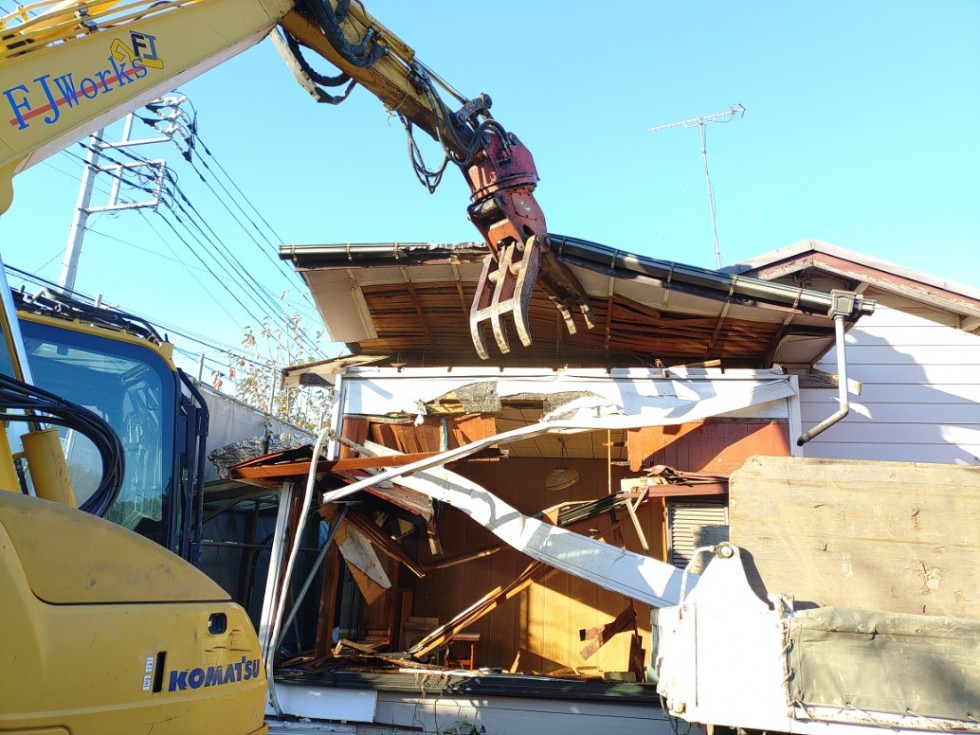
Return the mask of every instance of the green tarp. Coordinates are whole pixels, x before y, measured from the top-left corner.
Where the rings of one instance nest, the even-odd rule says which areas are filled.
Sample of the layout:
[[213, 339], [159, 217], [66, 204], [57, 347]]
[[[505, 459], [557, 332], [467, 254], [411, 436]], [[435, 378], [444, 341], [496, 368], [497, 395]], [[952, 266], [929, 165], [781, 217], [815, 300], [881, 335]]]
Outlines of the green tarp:
[[863, 711], [974, 721], [980, 716], [980, 621], [956, 618], [875, 612], [828, 607], [796, 612], [786, 623], [788, 679], [791, 700], [806, 707], [830, 707]]

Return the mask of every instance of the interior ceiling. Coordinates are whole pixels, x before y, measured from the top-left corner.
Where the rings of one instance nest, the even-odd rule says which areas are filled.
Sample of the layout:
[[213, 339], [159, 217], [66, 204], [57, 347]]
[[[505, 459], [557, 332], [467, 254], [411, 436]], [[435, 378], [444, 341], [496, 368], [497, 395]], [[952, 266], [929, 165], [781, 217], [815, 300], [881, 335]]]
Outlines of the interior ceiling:
[[[507, 444], [508, 456], [526, 458], [552, 458], [559, 459], [563, 456], [579, 459], [601, 459], [605, 461], [622, 462], [627, 460], [626, 439], [626, 431], [583, 431], [559, 435], [549, 434]], [[496, 426], [499, 434], [540, 422], [543, 409], [522, 407], [504, 406], [501, 412], [496, 414]]]

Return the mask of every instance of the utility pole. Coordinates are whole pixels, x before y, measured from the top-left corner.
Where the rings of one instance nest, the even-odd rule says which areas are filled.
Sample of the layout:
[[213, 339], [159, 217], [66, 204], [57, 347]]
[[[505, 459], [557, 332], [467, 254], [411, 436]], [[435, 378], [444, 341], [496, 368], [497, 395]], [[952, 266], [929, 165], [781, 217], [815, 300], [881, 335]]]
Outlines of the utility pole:
[[[67, 295], [73, 291], [88, 218], [93, 213], [150, 207], [154, 208], [159, 204], [166, 167], [166, 160], [135, 160], [131, 162], [106, 165], [101, 163], [104, 152], [142, 145], [174, 141], [174, 134], [184, 132], [172, 122], [184, 114], [178, 107], [187, 97], [180, 96], [157, 101], [147, 106], [169, 124], [160, 137], [132, 140], [133, 112], [126, 117], [121, 141], [107, 144], [103, 138], [105, 130], [101, 129], [90, 136], [80, 186], [79, 194], [64, 256], [59, 281], [59, 290]], [[120, 202], [120, 188], [125, 176], [134, 174], [153, 184], [149, 200], [137, 202]], [[102, 206], [91, 206], [96, 176], [101, 173], [109, 174], [113, 179], [107, 205]], [[140, 169], [150, 169], [150, 174], [141, 173]], [[162, 115], [161, 110], [168, 112]]]
[[744, 116], [746, 109], [740, 102], [726, 111], [666, 124], [651, 128], [647, 132], [656, 132], [670, 128], [677, 127], [691, 128], [697, 126], [699, 129], [701, 142], [703, 165], [706, 178], [707, 190], [714, 241], [714, 247], [716, 262], [716, 267], [721, 268], [721, 256], [717, 229], [714, 191], [710, 178], [706, 148], [706, 125], [715, 122], [729, 122], [735, 118]]

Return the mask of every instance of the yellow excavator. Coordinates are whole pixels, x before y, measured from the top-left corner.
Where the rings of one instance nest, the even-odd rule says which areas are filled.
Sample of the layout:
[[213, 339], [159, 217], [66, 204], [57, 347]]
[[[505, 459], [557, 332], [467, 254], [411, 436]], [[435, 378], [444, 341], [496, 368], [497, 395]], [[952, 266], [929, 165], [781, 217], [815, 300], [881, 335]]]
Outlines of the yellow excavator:
[[[0, 734], [64, 735], [154, 733], [263, 733], [266, 683], [257, 636], [246, 615], [215, 583], [162, 547], [104, 519], [120, 491], [125, 473], [118, 436], [97, 413], [34, 386], [10, 294], [4, 279], [0, 284], [0, 415], [7, 429], [0, 439]], [[489, 97], [464, 98], [415, 58], [414, 51], [371, 16], [357, 0], [152, 0], [93, 2], [51, 0], [19, 8], [0, 23], [0, 213], [11, 205], [13, 176], [88, 134], [271, 35], [299, 80], [318, 101], [337, 102], [357, 83], [369, 90], [411, 130], [417, 127], [437, 140], [471, 186], [470, 217], [485, 239], [490, 251], [471, 311], [471, 331], [477, 353], [489, 357], [484, 331], [489, 328], [500, 351], [510, 350], [505, 321], [512, 323], [523, 344], [531, 344], [526, 307], [535, 284], [544, 289], [574, 332], [576, 309], [591, 328], [591, 311], [582, 287], [550, 250], [544, 216], [532, 195], [538, 179], [530, 152], [489, 113]], [[95, 490], [77, 504], [56, 427], [69, 427], [89, 438], [99, 453], [103, 472]], [[335, 77], [314, 72], [303, 55], [309, 50], [341, 69]], [[441, 175], [415, 160], [417, 174], [432, 187]], [[454, 110], [443, 101], [443, 93], [455, 98]]]

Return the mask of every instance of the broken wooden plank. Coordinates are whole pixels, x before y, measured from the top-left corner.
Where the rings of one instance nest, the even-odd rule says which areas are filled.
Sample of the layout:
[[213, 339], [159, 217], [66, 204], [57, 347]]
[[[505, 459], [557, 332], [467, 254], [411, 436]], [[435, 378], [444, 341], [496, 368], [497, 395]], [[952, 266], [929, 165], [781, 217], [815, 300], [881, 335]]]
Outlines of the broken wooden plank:
[[458, 614], [452, 619], [423, 638], [410, 648], [408, 653], [416, 657], [423, 656], [444, 645], [452, 638], [507, 600], [511, 599], [532, 583], [542, 581], [556, 570], [536, 561], [530, 564], [519, 576], [503, 587], [499, 586]]
[[320, 658], [326, 657], [331, 648], [333, 633], [335, 613], [335, 607], [340, 579], [340, 570], [339, 553], [336, 542], [328, 550], [324, 563], [317, 617], [317, 625], [315, 637], [314, 653], [315, 657]]
[[[254, 480], [282, 478], [308, 475], [310, 470], [311, 462], [307, 460], [255, 466], [245, 466], [232, 468], [232, 475], [235, 479], [248, 480]], [[322, 460], [317, 465], [317, 474], [330, 471], [332, 463]]]
[[344, 647], [352, 649], [361, 653], [370, 654], [375, 654], [376, 650], [376, 646], [359, 643], [345, 638], [339, 641], [334, 648], [333, 651], [334, 656], [339, 656], [342, 654]]
[[420, 578], [425, 576], [425, 571], [423, 567], [408, 556], [397, 542], [387, 536], [369, 519], [359, 513], [350, 512], [347, 517], [347, 521], [356, 528], [381, 552], [405, 566]]
[[429, 570], [444, 569], [463, 564], [490, 556], [505, 548], [510, 548], [507, 544], [501, 542], [490, 546], [470, 552], [466, 552], [452, 556], [436, 560], [425, 565], [424, 569]]
[[426, 537], [428, 544], [430, 553], [434, 556], [440, 556], [444, 553], [437, 523], [434, 517], [431, 517], [426, 524]]
[[348, 565], [352, 575], [367, 603], [370, 604], [381, 597], [387, 589], [391, 588], [391, 583], [368, 538], [354, 527], [349, 518], [337, 529], [336, 538], [337, 546]]
[[614, 636], [631, 628], [635, 631], [636, 627], [636, 612], [631, 602], [613, 621], [601, 626], [580, 630], [580, 640], [589, 642], [580, 652], [581, 657], [587, 660]]

